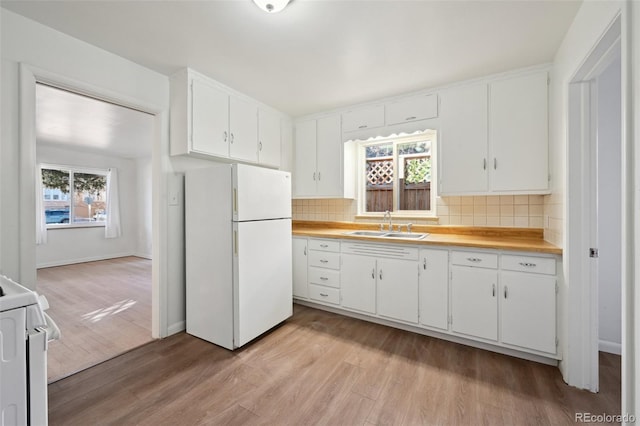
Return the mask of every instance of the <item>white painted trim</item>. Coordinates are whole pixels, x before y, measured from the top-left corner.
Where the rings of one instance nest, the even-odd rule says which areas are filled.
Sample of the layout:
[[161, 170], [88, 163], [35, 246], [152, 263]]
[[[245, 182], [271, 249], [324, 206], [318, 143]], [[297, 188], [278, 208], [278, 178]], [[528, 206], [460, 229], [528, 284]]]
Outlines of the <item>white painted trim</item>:
[[599, 351], [617, 355], [621, 355], [622, 350], [622, 346], [621, 343], [609, 342], [610, 341], [600, 340], [599, 343]]
[[167, 293], [168, 289], [167, 276], [168, 253], [167, 236], [167, 180], [165, 171], [171, 168], [168, 156], [169, 148], [169, 128], [168, 111], [156, 105], [116, 92], [23, 63], [20, 66], [20, 219], [20, 280], [31, 284], [35, 289], [36, 277], [35, 212], [35, 193], [32, 189], [35, 184], [36, 150], [35, 123], [35, 87], [36, 81], [138, 110], [154, 115], [154, 132], [152, 152], [152, 214], [153, 218], [152, 231], [153, 258], [152, 265], [152, 338], [167, 337]]
[[168, 326], [167, 332], [167, 336], [168, 336], [182, 332], [186, 330], [186, 321], [179, 321]]
[[153, 260], [152, 255], [144, 253], [134, 252], [135, 253], [131, 254], [133, 256], [149, 260]]
[[135, 256], [136, 257], [141, 257], [131, 252], [125, 252], [123, 253], [118, 253], [107, 255], [85, 257], [83, 258], [69, 259], [51, 262], [46, 262], [38, 264], [37, 267], [38, 269], [52, 267], [69, 265], [90, 262], [97, 261], [114, 259], [118, 258]]

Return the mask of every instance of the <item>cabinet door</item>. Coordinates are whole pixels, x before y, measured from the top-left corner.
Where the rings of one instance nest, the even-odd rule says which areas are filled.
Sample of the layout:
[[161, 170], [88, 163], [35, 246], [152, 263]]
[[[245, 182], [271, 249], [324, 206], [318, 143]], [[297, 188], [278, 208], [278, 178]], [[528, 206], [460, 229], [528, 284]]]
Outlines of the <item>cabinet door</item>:
[[228, 132], [229, 120], [229, 97], [227, 93], [216, 87], [194, 76], [191, 82], [191, 150], [201, 153], [225, 157], [229, 157], [229, 136]]
[[344, 307], [370, 313], [376, 313], [376, 259], [371, 257], [347, 254], [342, 253], [341, 280], [341, 305]]
[[452, 266], [451, 289], [452, 331], [470, 336], [497, 341], [498, 326], [497, 275], [497, 270], [455, 266]]
[[441, 195], [482, 193], [488, 191], [487, 169], [488, 165], [487, 150], [487, 84], [477, 84], [446, 90], [440, 94], [441, 102], [440, 109], [441, 129], [438, 135], [439, 145], [439, 182]]
[[517, 77], [491, 83], [490, 88], [490, 136], [492, 159], [490, 163], [491, 177], [491, 186], [494, 191], [521, 191], [548, 190], [548, 125], [547, 72], [541, 72], [531, 75]]
[[418, 96], [412, 96], [389, 103], [385, 105], [385, 110], [386, 124], [391, 125], [437, 117], [438, 113], [437, 102], [437, 95], [420, 95]]
[[413, 323], [418, 323], [418, 269], [415, 261], [392, 259], [377, 259], [377, 270], [378, 314], [382, 316]]
[[348, 132], [360, 130], [364, 130], [384, 126], [384, 105], [373, 105], [375, 106], [362, 107], [342, 114], [343, 130], [344, 132]]
[[420, 275], [419, 280], [419, 311], [420, 323], [426, 326], [447, 330], [448, 328], [448, 264], [449, 258], [447, 250], [420, 249], [419, 266]]
[[260, 109], [258, 113], [258, 128], [259, 132], [258, 151], [258, 160], [260, 164], [276, 166], [280, 166], [281, 146], [281, 122], [280, 117], [276, 114], [266, 110]]
[[295, 297], [307, 299], [309, 297], [309, 293], [307, 275], [307, 262], [308, 256], [307, 238], [293, 238], [292, 244], [293, 258], [293, 296]]
[[293, 191], [295, 196], [316, 196], [316, 119], [297, 123], [295, 127], [294, 156]]
[[317, 195], [324, 196], [342, 197], [342, 176], [343, 170], [340, 119], [339, 115], [328, 116], [317, 120], [317, 140], [316, 144], [317, 160]]
[[231, 158], [253, 162], [257, 162], [258, 156], [257, 152], [258, 148], [258, 129], [257, 106], [246, 100], [231, 96], [229, 103], [229, 122], [230, 134], [229, 155]]
[[512, 272], [501, 272], [500, 306], [501, 312], [500, 328], [501, 332], [501, 339], [503, 343], [536, 350], [548, 353], [556, 353], [556, 277]]

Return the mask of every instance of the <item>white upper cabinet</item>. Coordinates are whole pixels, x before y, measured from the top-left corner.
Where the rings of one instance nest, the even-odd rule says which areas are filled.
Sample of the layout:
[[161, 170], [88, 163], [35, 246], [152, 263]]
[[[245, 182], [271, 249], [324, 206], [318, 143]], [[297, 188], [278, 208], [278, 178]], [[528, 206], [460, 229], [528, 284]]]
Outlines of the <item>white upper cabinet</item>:
[[434, 118], [438, 116], [438, 102], [437, 95], [421, 95], [411, 96], [387, 103], [385, 106], [385, 111], [386, 125], [393, 125], [413, 121]]
[[472, 85], [453, 88], [441, 92], [441, 127], [439, 135], [440, 195], [516, 194], [537, 194], [548, 193], [548, 124], [547, 71], [541, 71]]
[[[257, 102], [190, 69], [185, 69], [171, 76], [171, 94], [170, 135], [171, 155], [193, 155], [201, 158], [230, 160], [279, 166], [281, 150], [280, 119], [282, 115], [261, 105]], [[260, 124], [264, 129], [259, 129], [259, 107], [261, 114]], [[259, 134], [264, 141], [259, 141]]]
[[317, 120], [308, 120], [296, 123], [295, 127], [294, 148], [293, 196], [315, 196], [317, 192], [316, 185], [316, 160]]
[[534, 74], [497, 81], [490, 84], [490, 126], [489, 131], [492, 151], [491, 168], [491, 186], [494, 191], [546, 191], [548, 187], [548, 100], [547, 95], [548, 80], [546, 71]]
[[342, 114], [342, 131], [347, 132], [369, 129], [384, 126], [385, 122], [385, 106], [381, 103], [380, 105], [368, 106], [355, 109]]
[[342, 196], [343, 189], [342, 184], [343, 167], [342, 158], [342, 144], [341, 137], [340, 116], [336, 115], [317, 119], [317, 140], [316, 144], [317, 166], [317, 196]]
[[230, 135], [229, 154], [230, 158], [256, 163], [258, 159], [258, 110], [257, 105], [249, 101], [235, 97], [230, 96], [229, 105], [229, 131]]
[[258, 115], [258, 163], [273, 166], [280, 167], [281, 149], [281, 120], [280, 116], [263, 108], [259, 108]]
[[439, 161], [439, 191], [440, 195], [467, 193], [483, 193], [488, 191], [487, 164], [488, 141], [487, 136], [488, 129], [487, 116], [487, 85], [482, 83], [468, 86], [462, 86], [447, 90], [440, 93], [441, 103], [440, 117], [441, 127], [438, 137], [439, 147], [438, 157]]

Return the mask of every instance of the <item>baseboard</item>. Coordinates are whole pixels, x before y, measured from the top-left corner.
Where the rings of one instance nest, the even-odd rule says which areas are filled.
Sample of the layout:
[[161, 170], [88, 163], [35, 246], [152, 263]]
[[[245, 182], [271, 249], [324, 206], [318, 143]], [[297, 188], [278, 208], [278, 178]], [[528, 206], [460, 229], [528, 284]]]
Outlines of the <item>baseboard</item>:
[[152, 260], [152, 256], [150, 254], [134, 253], [133, 256], [149, 260]]
[[599, 340], [599, 351], [613, 354], [617, 355], [621, 355], [622, 352], [620, 343], [611, 342], [603, 340]]
[[167, 327], [167, 336], [170, 336], [186, 330], [186, 321], [180, 321], [178, 322], [173, 324]]
[[97, 261], [106, 260], [124, 257], [133, 256], [137, 256], [132, 252], [125, 253], [119, 253], [100, 256], [95, 256], [83, 258], [62, 260], [59, 261], [42, 263], [37, 265], [37, 269], [44, 268], [69, 265]]

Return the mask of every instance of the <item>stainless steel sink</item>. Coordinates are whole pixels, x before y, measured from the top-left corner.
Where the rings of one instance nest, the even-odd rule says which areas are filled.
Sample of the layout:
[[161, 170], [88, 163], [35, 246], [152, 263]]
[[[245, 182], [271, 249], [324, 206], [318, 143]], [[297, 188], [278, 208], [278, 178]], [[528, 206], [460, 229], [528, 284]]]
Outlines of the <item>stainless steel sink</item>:
[[375, 231], [363, 230], [354, 231], [346, 232], [345, 235], [360, 236], [370, 237], [387, 238], [409, 239], [414, 240], [421, 239], [425, 238], [428, 234], [424, 233], [415, 233], [393, 232]]
[[412, 239], [421, 239], [425, 238], [428, 234], [424, 233], [408, 233], [397, 232], [393, 232], [382, 235], [382, 237], [387, 238], [391, 238]]

